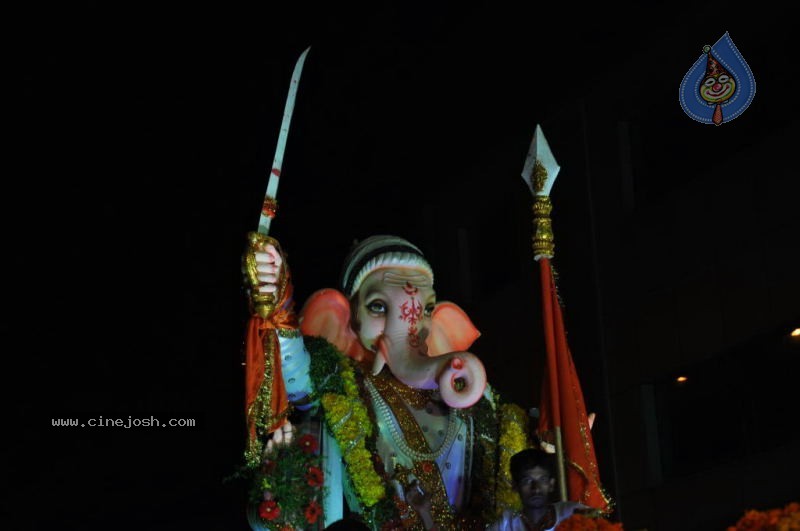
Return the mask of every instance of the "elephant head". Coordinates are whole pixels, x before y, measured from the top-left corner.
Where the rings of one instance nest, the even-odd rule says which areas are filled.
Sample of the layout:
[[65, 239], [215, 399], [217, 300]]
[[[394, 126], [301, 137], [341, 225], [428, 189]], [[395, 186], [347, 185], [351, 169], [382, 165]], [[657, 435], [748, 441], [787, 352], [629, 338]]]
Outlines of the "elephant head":
[[[301, 311], [301, 328], [304, 334], [323, 336], [348, 355], [360, 361], [372, 361], [374, 374], [379, 373], [386, 365], [400, 382], [417, 389], [439, 389], [442, 398], [449, 406], [457, 408], [469, 407], [480, 399], [486, 384], [485, 370], [479, 359], [466, 350], [480, 334], [463, 311], [453, 303], [437, 303], [433, 285], [433, 274], [418, 249], [402, 239], [391, 237], [373, 237], [361, 244], [361, 257], [357, 247], [346, 265], [343, 285], [350, 298], [334, 289], [321, 290], [312, 296]], [[375, 245], [375, 238], [385, 246]], [[386, 247], [393, 249], [381, 252]]]

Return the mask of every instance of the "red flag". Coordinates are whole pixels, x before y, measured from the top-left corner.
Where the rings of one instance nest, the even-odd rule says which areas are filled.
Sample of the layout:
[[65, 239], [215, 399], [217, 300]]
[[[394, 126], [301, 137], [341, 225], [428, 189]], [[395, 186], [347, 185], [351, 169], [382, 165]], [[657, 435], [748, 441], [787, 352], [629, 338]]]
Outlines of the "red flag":
[[556, 427], [561, 427], [563, 454], [566, 472], [568, 499], [608, 512], [611, 508], [611, 502], [601, 486], [597, 462], [582, 390], [567, 342], [562, 312], [558, 299], [552, 272], [547, 257], [539, 260], [541, 269], [546, 346], [548, 351], [547, 366], [542, 387], [541, 414], [538, 431], [540, 438], [546, 442], [554, 443], [554, 432]]

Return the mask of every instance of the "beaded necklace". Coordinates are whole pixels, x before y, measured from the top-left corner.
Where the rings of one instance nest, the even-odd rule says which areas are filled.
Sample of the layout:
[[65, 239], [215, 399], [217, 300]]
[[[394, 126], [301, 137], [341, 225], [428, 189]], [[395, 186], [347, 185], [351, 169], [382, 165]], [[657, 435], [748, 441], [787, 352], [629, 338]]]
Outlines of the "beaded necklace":
[[460, 420], [457, 408], [451, 408], [448, 415], [448, 423], [446, 435], [440, 446], [434, 450], [425, 451], [425, 448], [412, 448], [409, 444], [406, 437], [401, 431], [400, 425], [389, 404], [382, 394], [393, 391], [383, 377], [365, 378], [366, 387], [374, 404], [377, 416], [388, 428], [393, 441], [401, 452], [414, 461], [435, 461], [441, 457], [446, 450], [450, 448], [459, 430]]

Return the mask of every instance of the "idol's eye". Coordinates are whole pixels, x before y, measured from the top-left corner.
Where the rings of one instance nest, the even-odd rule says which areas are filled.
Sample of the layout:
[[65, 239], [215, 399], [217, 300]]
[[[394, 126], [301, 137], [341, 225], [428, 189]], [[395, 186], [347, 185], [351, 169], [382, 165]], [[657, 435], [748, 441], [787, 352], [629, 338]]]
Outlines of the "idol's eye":
[[429, 303], [431, 304], [426, 305], [424, 312], [425, 317], [430, 317], [432, 314], [435, 308], [435, 304], [433, 303]]
[[713, 77], [709, 77], [704, 83], [704, 85], [708, 87], [712, 86], [715, 82], [715, 80]]
[[381, 300], [375, 300], [370, 302], [366, 305], [366, 309], [372, 314], [377, 315], [382, 315], [386, 313], [386, 304]]
[[723, 74], [719, 76], [718, 80], [720, 83], [724, 83], [728, 81], [729, 80], [729, 76]]

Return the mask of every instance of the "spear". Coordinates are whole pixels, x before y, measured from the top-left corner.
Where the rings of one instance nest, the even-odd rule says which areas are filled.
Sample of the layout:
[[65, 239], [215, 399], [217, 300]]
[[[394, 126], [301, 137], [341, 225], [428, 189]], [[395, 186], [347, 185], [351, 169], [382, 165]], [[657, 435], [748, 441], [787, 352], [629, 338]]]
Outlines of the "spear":
[[556, 451], [559, 494], [561, 501], [567, 501], [566, 481], [561, 426], [561, 421], [557, 367], [554, 311], [553, 306], [552, 275], [550, 260], [554, 255], [555, 246], [550, 215], [552, 208], [549, 193], [560, 169], [551, 151], [540, 126], [537, 124], [521, 175], [534, 197], [533, 211], [534, 215], [534, 230], [533, 241], [534, 259], [540, 263], [540, 276], [542, 291], [543, 319], [545, 343], [546, 348], [548, 379], [554, 437]]
[[576, 369], [568, 346], [561, 303], [557, 295], [553, 271], [550, 263], [555, 251], [554, 239], [550, 215], [552, 208], [549, 194], [560, 168], [552, 154], [540, 126], [537, 126], [522, 174], [533, 195], [534, 232], [533, 239], [534, 259], [539, 262], [542, 293], [544, 336], [547, 356], [547, 369], [542, 396], [542, 414], [539, 425], [540, 436], [548, 428], [552, 431], [557, 457], [557, 469], [560, 499], [565, 502], [569, 498], [604, 512], [610, 511], [611, 501], [601, 486], [591, 433], [591, 419], [587, 414], [584, 400]]

